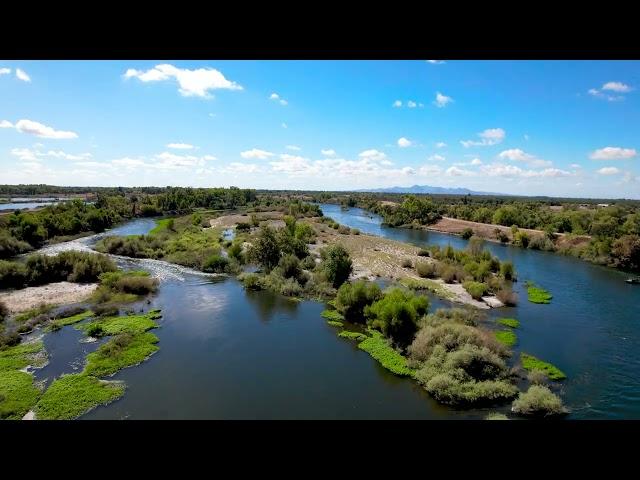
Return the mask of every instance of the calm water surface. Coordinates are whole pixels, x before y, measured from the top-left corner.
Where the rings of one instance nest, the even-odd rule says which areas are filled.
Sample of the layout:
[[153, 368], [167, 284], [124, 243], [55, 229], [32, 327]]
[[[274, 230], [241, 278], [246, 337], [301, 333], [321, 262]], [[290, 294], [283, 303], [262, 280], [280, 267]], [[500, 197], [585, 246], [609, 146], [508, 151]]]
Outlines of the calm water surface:
[[[296, 303], [266, 292], [246, 292], [235, 279], [209, 276], [157, 261], [117, 259], [126, 268], [145, 268], [161, 279], [159, 291], [148, 308], [162, 308], [161, 327], [153, 331], [160, 338], [160, 351], [138, 367], [123, 370], [112, 377], [128, 383], [124, 398], [81, 417], [91, 419], [444, 419], [480, 418], [497, 409], [458, 411], [438, 405], [416, 383], [390, 374], [348, 340], [341, 339], [319, 314], [325, 305], [309, 301]], [[514, 261], [520, 280], [530, 279], [550, 290], [554, 296], [551, 305], [528, 304], [521, 281], [516, 288], [521, 300], [517, 307], [492, 310], [491, 316], [513, 316], [521, 320], [516, 351], [526, 351], [555, 364], [569, 375], [560, 390], [572, 412], [569, 418], [640, 418], [640, 330], [638, 314], [640, 288], [624, 284], [625, 274], [559, 255], [488, 244], [494, 255]], [[340, 223], [370, 233], [419, 245], [438, 244], [462, 248], [466, 243], [462, 238], [434, 232], [385, 228], [380, 225], [380, 218], [354, 208], [344, 211], [333, 205], [322, 205], [323, 211]], [[96, 345], [78, 343], [79, 337], [67, 327], [44, 337], [52, 362], [36, 376], [50, 379], [62, 373], [73, 372], [81, 358]], [[122, 235], [147, 233], [154, 225], [153, 219], [139, 219], [105, 233]], [[69, 249], [89, 249], [103, 234], [53, 246], [49, 253]], [[432, 308], [451, 306], [448, 302], [432, 298]]]

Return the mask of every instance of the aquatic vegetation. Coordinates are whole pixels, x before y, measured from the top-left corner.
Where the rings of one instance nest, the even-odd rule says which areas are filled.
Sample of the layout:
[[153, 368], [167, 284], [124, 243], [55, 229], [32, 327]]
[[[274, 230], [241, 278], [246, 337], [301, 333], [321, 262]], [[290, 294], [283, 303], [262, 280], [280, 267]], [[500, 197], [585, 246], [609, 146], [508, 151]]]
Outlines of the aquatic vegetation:
[[358, 341], [362, 341], [366, 339], [367, 335], [360, 332], [356, 332], [344, 330], [338, 333], [339, 338], [340, 337]]
[[338, 327], [343, 327], [344, 325], [344, 323], [340, 321], [329, 320], [328, 322], [327, 320], [327, 324], [331, 326]]
[[517, 399], [513, 402], [512, 407], [513, 412], [521, 415], [530, 416], [546, 417], [566, 414], [567, 410], [563, 405], [561, 399], [551, 391], [548, 387], [539, 385], [531, 385], [527, 392], [520, 393]]
[[155, 320], [161, 317], [159, 310], [153, 310], [145, 314], [141, 314], [101, 318], [97, 319], [89, 323], [77, 325], [76, 328], [84, 331], [88, 334], [99, 327], [103, 335], [116, 335], [127, 332], [133, 334], [137, 334], [145, 332], [158, 326]]
[[174, 226], [174, 218], [166, 218], [164, 219], [160, 219], [156, 220], [156, 226], [149, 231], [149, 235], [155, 235], [160, 233], [166, 230], [173, 230]]
[[533, 303], [542, 304], [549, 304], [553, 296], [549, 292], [529, 281], [524, 285], [526, 285], [528, 294], [528, 300]]
[[63, 375], [55, 380], [44, 393], [37, 403], [34, 409], [38, 419], [74, 419], [98, 406], [110, 403], [123, 395], [125, 390], [125, 385], [121, 382], [107, 382], [85, 374]]
[[395, 374], [401, 376], [413, 376], [414, 370], [407, 366], [406, 358], [404, 357], [391, 347], [386, 339], [379, 332], [371, 331], [372, 335], [357, 345], [359, 348], [367, 352], [385, 368]]
[[136, 365], [142, 362], [159, 349], [155, 344], [159, 341], [157, 336], [151, 333], [143, 333], [133, 334], [126, 332], [120, 334], [101, 346], [97, 351], [90, 353], [87, 357], [87, 365], [85, 366], [84, 373], [98, 377], [111, 375], [124, 368]]
[[497, 340], [502, 343], [508, 347], [511, 347], [516, 344], [517, 340], [517, 336], [513, 331], [509, 330], [502, 330], [494, 332], [496, 339]]
[[34, 383], [34, 376], [20, 370], [30, 365], [40, 367], [45, 363], [44, 347], [42, 342], [33, 342], [0, 349], [0, 419], [21, 419], [36, 402], [41, 392]]
[[93, 312], [90, 310], [86, 310], [82, 312], [75, 315], [69, 316], [67, 317], [57, 318], [53, 320], [50, 326], [51, 329], [55, 329], [59, 328], [63, 326], [72, 325], [92, 316], [93, 316]]
[[499, 318], [498, 320], [497, 318], [497, 323], [514, 329], [519, 327], [520, 323], [517, 319], [509, 318]]
[[520, 356], [523, 368], [529, 371], [538, 370], [543, 371], [547, 375], [549, 379], [554, 380], [561, 380], [566, 378], [566, 376], [563, 372], [553, 365], [547, 362], [545, 362], [533, 356], [523, 352]]
[[484, 419], [487, 420], [509, 420], [509, 418], [504, 414], [496, 412], [492, 412], [492, 413], [487, 414]]
[[339, 322], [344, 320], [344, 318], [342, 314], [335, 310], [331, 310], [327, 309], [322, 312], [321, 313], [320, 315], [324, 318], [331, 321], [337, 321]]
[[35, 317], [41, 315], [49, 313], [54, 307], [54, 305], [40, 304], [39, 306], [25, 311], [15, 316], [15, 321], [18, 323], [22, 323]]

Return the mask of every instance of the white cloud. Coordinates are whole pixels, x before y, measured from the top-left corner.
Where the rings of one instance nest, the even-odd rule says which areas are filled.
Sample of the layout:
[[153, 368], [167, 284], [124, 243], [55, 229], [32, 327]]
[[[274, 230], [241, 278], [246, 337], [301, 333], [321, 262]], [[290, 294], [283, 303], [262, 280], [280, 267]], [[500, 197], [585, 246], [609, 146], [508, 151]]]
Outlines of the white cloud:
[[461, 169], [455, 166], [451, 166], [444, 172], [448, 176], [474, 176], [476, 173], [468, 170]]
[[262, 169], [256, 164], [248, 164], [235, 162], [231, 162], [223, 171], [226, 173], [237, 174], [250, 174], [259, 172]]
[[440, 162], [445, 160], [445, 157], [438, 154], [435, 154], [430, 156], [426, 159], [429, 161], [433, 161]]
[[241, 152], [241, 157], [245, 159], [259, 159], [264, 160], [270, 157], [274, 156], [274, 153], [267, 151], [254, 148], [253, 149], [246, 151]]
[[170, 143], [166, 145], [167, 148], [178, 149], [183, 149], [187, 150], [196, 148], [196, 147], [190, 144], [184, 143]]
[[573, 175], [571, 172], [555, 168], [547, 168], [543, 170], [524, 170], [519, 167], [511, 165], [497, 164], [495, 163], [490, 165], [485, 165], [480, 168], [483, 173], [489, 176], [496, 177], [520, 177], [524, 178], [541, 177], [565, 177]]
[[603, 175], [615, 175], [620, 173], [619, 169], [615, 167], [604, 167], [598, 170], [597, 169], [597, 173]]
[[427, 63], [434, 64], [443, 64], [446, 62], [442, 60], [426, 60]]
[[627, 93], [631, 91], [632, 89], [630, 86], [620, 82], [611, 81], [606, 83], [600, 88], [603, 90], [607, 90], [616, 92], [621, 93]]
[[396, 100], [392, 105], [394, 108], [398, 108], [402, 107], [402, 102], [400, 100]]
[[11, 69], [9, 68], [0, 68], [0, 75], [10, 74], [11, 73]]
[[280, 161], [274, 161], [269, 163], [274, 171], [284, 173], [293, 176], [316, 173], [319, 173], [319, 167], [313, 164], [308, 158], [287, 154], [280, 154]]
[[75, 161], [84, 160], [92, 157], [92, 153], [73, 154], [69, 154], [63, 151], [55, 151], [49, 150], [48, 152], [44, 153], [37, 152], [37, 155], [42, 156], [48, 156], [57, 158], [61, 158], [67, 160]]
[[366, 150], [359, 153], [359, 157], [363, 159], [374, 161], [381, 161], [385, 159], [386, 159], [386, 154], [375, 149], [368, 149], [370, 150]]
[[111, 160], [111, 163], [116, 166], [127, 168], [131, 168], [145, 166], [144, 160], [140, 159], [136, 159], [128, 157], [123, 157], [125, 158]]
[[426, 164], [428, 165], [424, 165], [419, 168], [417, 173], [420, 175], [428, 176], [439, 175], [442, 173], [442, 169], [440, 166], [436, 165], [432, 165]]
[[408, 139], [404, 137], [402, 137], [397, 140], [397, 145], [401, 148], [405, 148], [409, 147], [414, 143]]
[[17, 78], [22, 81], [27, 82], [31, 82], [31, 79], [28, 74], [21, 69], [17, 67], [16, 72], [16, 78]]
[[332, 157], [336, 155], [336, 154], [335, 150], [331, 149], [322, 149], [321, 151], [322, 155], [328, 156]]
[[553, 163], [549, 161], [536, 158], [535, 156], [527, 153], [520, 149], [510, 149], [501, 152], [498, 156], [501, 159], [505, 159], [513, 161], [520, 161], [525, 162], [532, 166], [539, 167], [550, 167]]
[[442, 108], [453, 101], [454, 100], [450, 97], [445, 95], [437, 91], [434, 103], [437, 107]]
[[447, 146], [448, 145], [444, 142], [438, 142], [435, 144], [436, 148], [443, 148]]
[[631, 148], [611, 147], [606, 147], [594, 151], [590, 154], [590, 158], [596, 160], [610, 160], [629, 159], [634, 157], [637, 155], [637, 151]]
[[482, 165], [482, 161], [478, 158], [475, 158], [469, 163], [473, 166], [477, 166]]
[[415, 108], [417, 107], [417, 103], [411, 100], [410, 99], [407, 103], [407, 107], [410, 108]]
[[0, 128], [14, 128], [14, 125], [10, 122], [6, 120], [2, 120], [1, 122], [0, 120]]
[[473, 146], [488, 146], [497, 144], [502, 142], [506, 136], [506, 132], [501, 128], [493, 128], [491, 129], [487, 129], [477, 134], [481, 139], [480, 141], [466, 140], [468, 141], [461, 141], [461, 144], [466, 148]]
[[582, 168], [581, 165], [574, 163], [570, 165], [571, 168], [576, 169]]
[[142, 71], [134, 69], [128, 69], [124, 75], [125, 78], [137, 78], [143, 82], [164, 81], [174, 79], [178, 82], [179, 88], [179, 93], [184, 96], [196, 96], [206, 98], [211, 98], [210, 91], [218, 89], [241, 90], [244, 88], [233, 81], [227, 80], [220, 71], [212, 68], [201, 68], [193, 70], [178, 68], [170, 64], [160, 64], [147, 71]]
[[274, 100], [279, 102], [280, 104], [284, 106], [288, 105], [288, 102], [279, 95], [278, 94], [274, 92], [269, 97], [270, 100]]
[[623, 176], [622, 183], [630, 183], [638, 181], [639, 178], [631, 172], [630, 171], [626, 171]]
[[289, 150], [295, 151], [299, 151], [302, 149], [298, 146], [294, 145], [287, 145], [285, 148]]
[[36, 152], [30, 149], [26, 148], [14, 148], [9, 152], [13, 155], [18, 157], [22, 161], [29, 161], [34, 162], [39, 160]]
[[73, 139], [79, 137], [75, 132], [67, 131], [59, 131], [35, 121], [25, 119], [21, 119], [15, 125], [15, 127], [19, 132], [34, 135], [41, 138], [60, 139]]

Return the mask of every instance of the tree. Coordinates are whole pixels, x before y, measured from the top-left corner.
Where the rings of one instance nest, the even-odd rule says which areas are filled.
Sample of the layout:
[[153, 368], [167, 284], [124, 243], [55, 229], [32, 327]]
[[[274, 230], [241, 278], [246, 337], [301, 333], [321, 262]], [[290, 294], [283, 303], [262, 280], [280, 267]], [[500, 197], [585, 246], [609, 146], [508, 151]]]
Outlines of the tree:
[[614, 265], [623, 268], [625, 268], [636, 271], [640, 270], [640, 235], [624, 235], [613, 243], [611, 254], [613, 258]]
[[348, 278], [352, 271], [352, 262], [348, 253], [341, 245], [333, 245], [323, 250], [321, 254], [328, 280], [331, 282], [334, 288], [339, 288]]
[[352, 284], [348, 283], [344, 283], [338, 290], [336, 298], [336, 307], [339, 312], [342, 313], [346, 320], [356, 323], [364, 322], [364, 309], [375, 301], [379, 300], [382, 295], [380, 288], [377, 284], [363, 280], [358, 280]]
[[270, 227], [266, 225], [260, 228], [260, 232], [251, 250], [251, 258], [257, 263], [262, 266], [265, 270], [270, 271], [277, 265], [280, 259], [281, 253], [275, 231]]

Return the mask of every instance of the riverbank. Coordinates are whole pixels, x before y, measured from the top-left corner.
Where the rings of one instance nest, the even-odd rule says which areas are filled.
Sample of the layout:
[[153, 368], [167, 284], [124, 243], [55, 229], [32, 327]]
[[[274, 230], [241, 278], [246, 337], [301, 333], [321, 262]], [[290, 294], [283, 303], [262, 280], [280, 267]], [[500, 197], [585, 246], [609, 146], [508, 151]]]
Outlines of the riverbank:
[[88, 299], [98, 287], [98, 283], [83, 284], [67, 282], [58, 282], [45, 285], [4, 292], [0, 293], [0, 302], [4, 303], [11, 314], [20, 313], [35, 308], [41, 304], [56, 305], [72, 304], [82, 302]]

